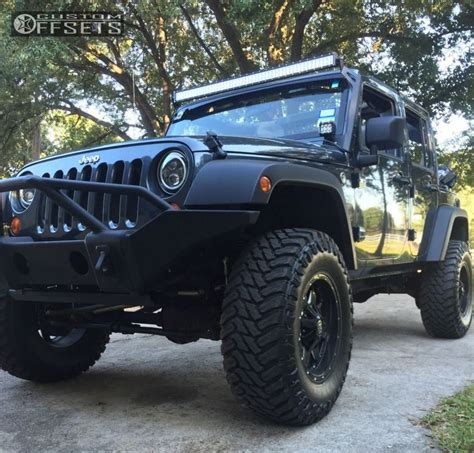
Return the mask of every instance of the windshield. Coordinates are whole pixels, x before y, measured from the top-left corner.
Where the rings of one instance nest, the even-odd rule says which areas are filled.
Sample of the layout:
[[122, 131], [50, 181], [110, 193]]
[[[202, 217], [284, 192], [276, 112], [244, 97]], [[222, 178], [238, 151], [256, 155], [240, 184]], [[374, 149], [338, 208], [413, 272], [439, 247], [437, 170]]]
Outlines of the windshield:
[[204, 136], [208, 131], [212, 131], [222, 136], [246, 136], [268, 138], [308, 139], [319, 138], [319, 123], [324, 122], [334, 122], [336, 126], [336, 132], [342, 132], [346, 87], [343, 79], [331, 79], [290, 86], [238, 96], [195, 107], [184, 107], [177, 112], [167, 132], [167, 136]]

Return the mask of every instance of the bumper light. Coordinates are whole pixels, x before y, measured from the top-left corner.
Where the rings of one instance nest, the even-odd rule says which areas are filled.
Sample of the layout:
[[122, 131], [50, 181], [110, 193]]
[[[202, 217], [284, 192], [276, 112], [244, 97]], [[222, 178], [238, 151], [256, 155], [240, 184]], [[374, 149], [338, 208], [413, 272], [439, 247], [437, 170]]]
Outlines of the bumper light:
[[21, 221], [18, 217], [14, 217], [11, 222], [10, 226], [10, 230], [11, 232], [14, 236], [18, 236], [20, 233], [22, 228]]
[[259, 182], [262, 192], [266, 193], [270, 192], [272, 185], [271, 187], [271, 182], [269, 178], [265, 176], [262, 176]]

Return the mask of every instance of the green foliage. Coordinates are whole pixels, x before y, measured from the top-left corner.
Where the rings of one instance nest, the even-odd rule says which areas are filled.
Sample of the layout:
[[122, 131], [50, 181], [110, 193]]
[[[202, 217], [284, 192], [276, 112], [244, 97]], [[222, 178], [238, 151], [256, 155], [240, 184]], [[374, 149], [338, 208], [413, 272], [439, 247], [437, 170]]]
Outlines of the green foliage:
[[62, 111], [53, 111], [45, 120], [50, 126], [48, 129], [48, 137], [45, 138], [46, 145], [44, 151], [45, 155], [69, 152], [89, 147], [93, 145], [105, 144], [120, 141], [118, 137], [114, 136], [112, 132], [90, 120], [80, 116], [68, 114]]
[[470, 143], [458, 150], [454, 151], [446, 151], [440, 154], [438, 158], [439, 163], [448, 166], [457, 176], [457, 187], [464, 189], [467, 188], [474, 188], [474, 142], [471, 137]]
[[474, 247], [474, 137], [471, 132], [465, 139], [463, 143], [453, 144], [449, 147], [454, 150], [457, 144], [459, 149], [451, 151], [444, 151], [438, 155], [438, 163], [446, 166], [452, 170], [457, 176], [457, 182], [454, 189], [461, 203], [461, 207], [467, 211], [469, 220], [469, 226], [470, 244]]
[[371, 207], [365, 211], [364, 216], [364, 224], [365, 228], [368, 233], [372, 233], [378, 231], [382, 228], [383, 218], [383, 209], [379, 207]]
[[457, 195], [460, 201], [461, 208], [465, 209], [467, 211], [469, 222], [469, 240], [471, 248], [474, 247], [474, 187], [469, 187], [462, 190], [457, 191]]
[[474, 384], [470, 384], [464, 390], [449, 398], [443, 399], [440, 404], [421, 420], [423, 426], [431, 430], [435, 440], [443, 451], [450, 452], [470, 452], [474, 451]]
[[[433, 113], [443, 114], [451, 110], [472, 114], [472, 95], [471, 34], [473, 26], [473, 10], [469, 2], [409, 0], [404, 2], [337, 0], [260, 1], [178, 0], [104, 1], [88, 0], [3, 0], [0, 17], [0, 172], [10, 171], [31, 157], [30, 146], [31, 133], [40, 120], [43, 129], [64, 129], [52, 144], [44, 131], [43, 154], [107, 140], [129, 139], [132, 135], [155, 136], [164, 132], [172, 114], [171, 92], [177, 87], [193, 85], [330, 51], [337, 51], [350, 64], [375, 74], [417, 100]], [[126, 20], [126, 34], [119, 38], [13, 38], [9, 36], [11, 10], [108, 10], [124, 12]], [[80, 117], [86, 119], [71, 127], [70, 122]], [[66, 115], [50, 114], [62, 110]], [[443, 67], [442, 60], [452, 61]]]

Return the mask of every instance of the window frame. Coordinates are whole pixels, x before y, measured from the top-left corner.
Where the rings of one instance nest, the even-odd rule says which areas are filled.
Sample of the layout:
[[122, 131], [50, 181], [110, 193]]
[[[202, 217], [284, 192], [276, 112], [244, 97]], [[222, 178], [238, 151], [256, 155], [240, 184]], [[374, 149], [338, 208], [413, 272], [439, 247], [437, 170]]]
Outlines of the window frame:
[[[406, 130], [407, 148], [407, 153], [410, 157], [411, 165], [434, 172], [436, 168], [436, 160], [431, 135], [429, 118], [427, 114], [410, 105], [405, 105]], [[423, 143], [423, 164], [414, 161], [409, 146], [408, 119], [408, 112], [411, 115], [419, 119], [421, 126], [421, 135]], [[426, 166], [426, 156], [429, 160], [429, 164]]]
[[[345, 77], [340, 74], [329, 74], [322, 74], [316, 77], [301, 79], [297, 79], [290, 81], [281, 81], [277, 84], [273, 83], [271, 85], [245, 90], [241, 93], [230, 93], [225, 96], [219, 96], [180, 107], [179, 111], [191, 111], [200, 109], [204, 110], [213, 104], [228, 103], [247, 97], [250, 99], [260, 96], [270, 95], [277, 92], [289, 91], [299, 87], [303, 87], [320, 82], [337, 79], [346, 85], [341, 92], [341, 102], [336, 120], [336, 141], [340, 146], [346, 132], [347, 124], [347, 119], [352, 86]], [[306, 136], [304, 135], [300, 138], [292, 138], [292, 140], [311, 141], [322, 137], [312, 132]], [[167, 129], [165, 137], [176, 137], [175, 133], [171, 136], [170, 131], [172, 123], [182, 121], [181, 117], [175, 121], [176, 112]], [[272, 139], [272, 137], [260, 137]], [[281, 137], [273, 137], [276, 139]], [[198, 138], [198, 135], [193, 136]]]
[[[402, 114], [398, 100], [394, 94], [386, 92], [385, 90], [380, 89], [380, 87], [366, 80], [362, 83], [358, 113], [358, 125], [357, 130], [358, 138], [356, 142], [357, 144], [357, 153], [370, 154], [370, 148], [361, 149], [359, 138], [361, 133], [362, 121], [361, 108], [365, 90], [367, 89], [373, 92], [378, 96], [385, 98], [391, 103], [393, 108], [392, 113], [394, 116]], [[405, 162], [404, 150], [403, 146], [398, 149], [398, 155], [389, 154], [384, 150], [380, 150], [379, 153], [387, 158], [391, 158], [401, 162]]]

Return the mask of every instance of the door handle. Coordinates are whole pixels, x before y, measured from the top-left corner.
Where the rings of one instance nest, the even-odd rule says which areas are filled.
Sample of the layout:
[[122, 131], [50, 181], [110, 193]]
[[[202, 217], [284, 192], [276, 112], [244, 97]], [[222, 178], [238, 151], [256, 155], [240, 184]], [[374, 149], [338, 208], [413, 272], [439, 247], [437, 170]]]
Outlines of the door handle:
[[431, 192], [438, 192], [438, 190], [439, 190], [437, 185], [432, 183], [429, 183], [424, 186], [425, 189]]
[[399, 185], [404, 186], [411, 185], [412, 181], [410, 177], [405, 176], [401, 175], [397, 175], [392, 178], [392, 182]]
[[426, 175], [422, 180], [421, 187], [425, 190], [431, 192], [436, 192], [440, 189], [438, 189], [438, 185], [434, 182], [434, 177], [433, 179], [430, 175]]

